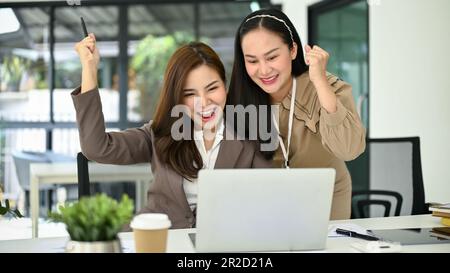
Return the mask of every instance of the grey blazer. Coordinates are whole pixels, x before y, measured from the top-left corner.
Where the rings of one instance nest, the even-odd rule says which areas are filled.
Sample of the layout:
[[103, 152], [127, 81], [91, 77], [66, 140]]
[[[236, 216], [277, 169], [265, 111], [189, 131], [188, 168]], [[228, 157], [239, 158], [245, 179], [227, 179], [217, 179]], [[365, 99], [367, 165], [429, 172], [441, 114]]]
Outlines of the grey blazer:
[[[132, 164], [149, 162], [155, 179], [148, 190], [147, 199], [147, 205], [138, 213], [157, 212], [167, 214], [172, 223], [172, 228], [191, 228], [195, 220], [193, 213], [189, 207], [183, 187], [183, 177], [178, 174], [161, 162], [155, 151], [154, 133], [151, 128], [151, 122], [139, 128], [134, 128], [119, 132], [105, 132], [105, 125], [98, 88], [81, 94], [79, 86], [71, 93], [76, 112], [76, 117], [79, 130], [81, 149], [84, 155], [89, 159], [100, 163], [115, 164]], [[255, 141], [233, 140], [224, 139], [220, 147], [216, 163], [214, 168], [272, 168], [272, 162], [266, 160], [258, 150]]]

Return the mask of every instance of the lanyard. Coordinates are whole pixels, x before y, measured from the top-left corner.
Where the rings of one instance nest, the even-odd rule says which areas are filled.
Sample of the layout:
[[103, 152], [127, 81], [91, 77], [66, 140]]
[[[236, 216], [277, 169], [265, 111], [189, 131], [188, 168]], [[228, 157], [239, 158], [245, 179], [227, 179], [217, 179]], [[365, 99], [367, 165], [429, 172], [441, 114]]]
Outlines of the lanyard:
[[287, 142], [288, 140], [287, 148], [287, 150], [285, 146], [282, 138], [280, 135], [280, 130], [274, 115], [272, 113], [273, 122], [275, 127], [278, 132], [278, 137], [279, 141], [285, 161], [285, 167], [289, 169], [289, 152], [291, 137], [293, 121], [294, 108], [295, 104], [296, 90], [296, 80], [297, 79], [293, 78], [293, 82], [291, 96], [291, 102], [289, 114], [288, 133], [288, 137]]

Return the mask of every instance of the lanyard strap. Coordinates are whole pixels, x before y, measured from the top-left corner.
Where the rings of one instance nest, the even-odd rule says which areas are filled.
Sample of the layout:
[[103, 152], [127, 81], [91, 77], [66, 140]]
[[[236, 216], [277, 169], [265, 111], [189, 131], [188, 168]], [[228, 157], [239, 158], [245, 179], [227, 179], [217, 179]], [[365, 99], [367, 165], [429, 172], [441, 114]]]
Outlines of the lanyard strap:
[[278, 137], [279, 141], [285, 161], [285, 167], [289, 169], [289, 151], [291, 139], [293, 120], [294, 108], [295, 104], [296, 92], [296, 80], [294, 77], [293, 80], [291, 95], [291, 101], [289, 114], [288, 133], [288, 137], [287, 142], [288, 140], [287, 148], [287, 150], [285, 146], [282, 137], [281, 138], [279, 127], [274, 115], [272, 113], [273, 122], [275, 127], [278, 132]]

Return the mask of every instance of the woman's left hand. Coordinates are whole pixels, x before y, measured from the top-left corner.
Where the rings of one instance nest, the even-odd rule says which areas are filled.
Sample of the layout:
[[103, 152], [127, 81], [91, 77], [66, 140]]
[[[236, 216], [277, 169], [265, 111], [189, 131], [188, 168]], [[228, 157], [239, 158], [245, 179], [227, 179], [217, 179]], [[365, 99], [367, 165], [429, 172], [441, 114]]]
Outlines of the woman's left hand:
[[305, 47], [305, 61], [309, 68], [309, 75], [310, 79], [313, 83], [315, 85], [322, 83], [327, 82], [326, 72], [327, 62], [328, 64], [329, 55], [326, 51], [319, 47], [320, 46], [315, 45], [311, 48], [308, 44]]

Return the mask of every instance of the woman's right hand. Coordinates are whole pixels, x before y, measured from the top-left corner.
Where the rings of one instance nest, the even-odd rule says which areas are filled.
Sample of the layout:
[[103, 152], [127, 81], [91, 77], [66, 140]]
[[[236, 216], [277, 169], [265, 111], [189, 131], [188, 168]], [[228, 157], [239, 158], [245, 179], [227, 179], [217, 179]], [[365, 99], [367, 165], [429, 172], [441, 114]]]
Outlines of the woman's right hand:
[[97, 86], [97, 69], [100, 57], [98, 49], [96, 46], [96, 40], [94, 34], [90, 33], [88, 37], [85, 38], [76, 44], [75, 48], [79, 56], [82, 66], [82, 76], [81, 91], [82, 93], [93, 89]]

